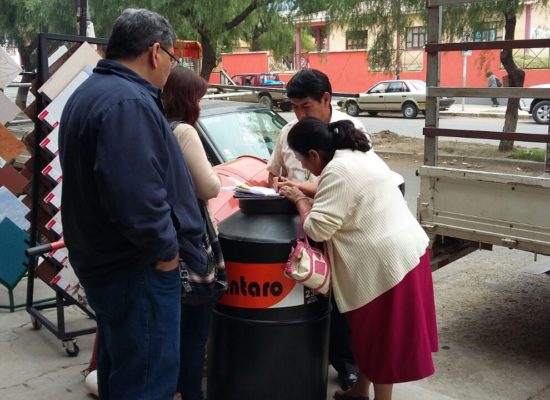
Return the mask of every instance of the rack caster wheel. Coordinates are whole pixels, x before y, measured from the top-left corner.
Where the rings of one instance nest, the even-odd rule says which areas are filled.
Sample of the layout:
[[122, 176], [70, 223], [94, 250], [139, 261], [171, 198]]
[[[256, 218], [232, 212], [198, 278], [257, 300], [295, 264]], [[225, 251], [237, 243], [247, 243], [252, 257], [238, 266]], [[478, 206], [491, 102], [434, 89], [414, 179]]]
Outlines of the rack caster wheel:
[[32, 326], [34, 330], [39, 330], [42, 328], [42, 324], [40, 320], [34, 316], [32, 316], [30, 317], [32, 325]]
[[62, 342], [63, 347], [64, 347], [66, 352], [69, 357], [76, 357], [79, 353], [80, 350], [78, 345], [77, 344], [76, 339], [71, 339]]

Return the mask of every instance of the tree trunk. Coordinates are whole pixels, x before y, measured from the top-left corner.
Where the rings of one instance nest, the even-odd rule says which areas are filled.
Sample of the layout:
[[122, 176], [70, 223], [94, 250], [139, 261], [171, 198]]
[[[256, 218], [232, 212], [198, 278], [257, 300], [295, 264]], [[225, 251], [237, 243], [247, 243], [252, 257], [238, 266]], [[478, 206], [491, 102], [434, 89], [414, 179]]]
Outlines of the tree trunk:
[[[21, 62], [23, 70], [27, 72], [31, 72], [35, 70], [36, 66], [36, 60], [32, 53], [34, 52], [35, 48], [32, 43], [27, 46], [19, 46], [18, 49], [21, 58]], [[20, 87], [17, 92], [16, 99], [16, 104], [20, 109], [24, 110], [27, 105], [27, 97], [29, 88], [25, 87]], [[23, 75], [21, 82], [24, 83], [30, 83], [35, 77], [28, 75]]]
[[[523, 87], [525, 76], [525, 72], [516, 65], [513, 58], [513, 49], [503, 49], [500, 54], [500, 60], [508, 75], [507, 84], [508, 87]], [[503, 128], [503, 132], [516, 132], [518, 118], [519, 100], [518, 98], [512, 98], [508, 100], [505, 116], [505, 120]], [[516, 24], [516, 17], [515, 10], [505, 12], [505, 40], [514, 40], [514, 35]], [[514, 141], [501, 140], [499, 144], [499, 151], [505, 152], [513, 150]]]
[[210, 75], [212, 71], [216, 66], [216, 51], [214, 47], [211, 42], [211, 40], [207, 32], [201, 30], [199, 33], [201, 39], [201, 43], [203, 48], [203, 57], [201, 71], [200, 75], [208, 82]]

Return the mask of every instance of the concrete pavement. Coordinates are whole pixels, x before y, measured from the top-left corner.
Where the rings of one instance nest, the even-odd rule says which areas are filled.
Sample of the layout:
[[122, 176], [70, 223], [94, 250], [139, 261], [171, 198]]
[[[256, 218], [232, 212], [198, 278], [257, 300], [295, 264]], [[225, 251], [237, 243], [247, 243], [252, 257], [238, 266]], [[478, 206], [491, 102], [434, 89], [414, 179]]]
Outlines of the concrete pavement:
[[[12, 314], [4, 310], [0, 310], [0, 400], [34, 400], [42, 398], [60, 400], [91, 400], [96, 398], [85, 390], [82, 372], [88, 365], [93, 344], [93, 334], [76, 338], [81, 351], [77, 357], [68, 357], [59, 340], [45, 328], [34, 330], [27, 312], [22, 308]], [[412, 382], [395, 386], [395, 400], [455, 400]], [[64, 309], [69, 330], [78, 329], [90, 326], [93, 322], [76, 307], [69, 307]], [[335, 371], [329, 367], [329, 381], [327, 389], [327, 400], [331, 399], [334, 392], [339, 388]], [[53, 292], [44, 284], [36, 280], [35, 299], [51, 298]], [[15, 299], [17, 304], [25, 303], [26, 278], [15, 288]], [[0, 285], [0, 304], [6, 304], [8, 297], [6, 289]], [[50, 320], [56, 321], [55, 310], [45, 313]], [[249, 400], [263, 400], [259, 398]]]
[[[436, 297], [440, 352], [435, 354], [436, 374], [422, 381], [395, 385], [393, 400], [550, 400], [550, 347], [547, 334], [550, 328], [550, 288], [547, 277], [530, 272], [533, 261], [531, 255], [497, 247], [493, 252], [476, 252], [452, 265], [434, 272], [434, 285]], [[44, 328], [34, 331], [28, 315], [23, 309], [14, 313], [0, 311], [0, 400], [31, 400], [40, 399], [71, 400], [90, 400], [94, 398], [86, 392], [81, 372], [87, 366], [92, 346], [93, 335], [79, 336], [80, 355], [68, 358], [59, 341]], [[87, 326], [92, 322], [78, 310], [69, 307], [65, 312], [71, 329]], [[335, 372], [330, 368], [326, 400], [330, 400], [337, 387]], [[24, 302], [26, 282], [22, 281], [16, 289], [16, 302]], [[51, 296], [51, 289], [40, 283], [37, 288], [38, 298]], [[0, 286], [0, 304], [7, 301], [7, 291]], [[550, 258], [539, 256], [538, 265], [550, 265]], [[48, 317], [55, 320], [55, 312], [50, 312]]]
[[[456, 103], [450, 106], [449, 110], [443, 111], [440, 112], [440, 116], [453, 116], [468, 117], [491, 118], [504, 118], [506, 110], [506, 105], [501, 105], [497, 107], [492, 107], [491, 105], [465, 104], [463, 108], [462, 103]], [[527, 112], [522, 110], [518, 110], [518, 120], [532, 120], [532, 116]]]

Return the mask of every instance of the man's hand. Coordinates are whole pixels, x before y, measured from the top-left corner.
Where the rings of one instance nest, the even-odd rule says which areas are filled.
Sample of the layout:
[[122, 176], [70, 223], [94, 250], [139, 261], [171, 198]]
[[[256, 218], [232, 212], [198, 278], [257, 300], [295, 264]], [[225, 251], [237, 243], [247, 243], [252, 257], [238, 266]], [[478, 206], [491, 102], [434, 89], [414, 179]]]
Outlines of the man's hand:
[[167, 261], [157, 261], [155, 264], [155, 268], [157, 271], [166, 272], [172, 271], [173, 269], [177, 268], [179, 259], [179, 254], [175, 254], [177, 255], [171, 260]]
[[285, 177], [280, 176], [278, 177], [274, 177], [273, 180], [273, 188], [279, 193], [281, 189], [285, 187], [297, 187], [299, 186], [297, 182], [291, 181], [289, 180]]

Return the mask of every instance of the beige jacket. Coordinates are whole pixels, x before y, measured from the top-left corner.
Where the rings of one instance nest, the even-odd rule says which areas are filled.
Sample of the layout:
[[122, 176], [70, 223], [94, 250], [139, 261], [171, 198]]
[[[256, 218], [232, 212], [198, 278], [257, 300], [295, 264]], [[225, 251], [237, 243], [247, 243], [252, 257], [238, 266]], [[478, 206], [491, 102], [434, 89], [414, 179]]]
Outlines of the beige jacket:
[[392, 177], [393, 173], [380, 157], [372, 150], [366, 153], [348, 150], [337, 150], [334, 157], [324, 169], [318, 180], [318, 190], [314, 199], [313, 207], [304, 224], [304, 230], [314, 241], [326, 241], [332, 266], [332, 281], [334, 296], [340, 311], [345, 312], [360, 308], [399, 283], [418, 263], [428, 246], [428, 237], [408, 208], [404, 199]]
[[221, 182], [217, 174], [208, 160], [197, 131], [190, 125], [181, 122], [174, 130], [174, 134], [180, 147], [192, 177], [197, 193], [197, 197], [201, 200], [206, 201], [217, 196], [221, 188]]

